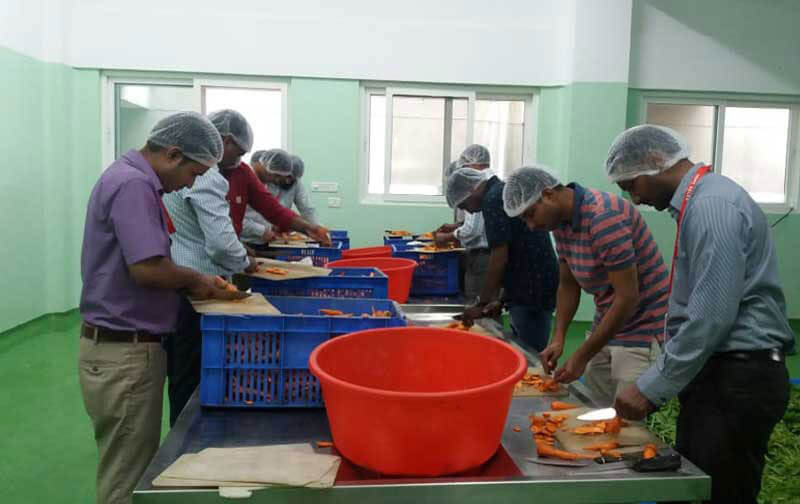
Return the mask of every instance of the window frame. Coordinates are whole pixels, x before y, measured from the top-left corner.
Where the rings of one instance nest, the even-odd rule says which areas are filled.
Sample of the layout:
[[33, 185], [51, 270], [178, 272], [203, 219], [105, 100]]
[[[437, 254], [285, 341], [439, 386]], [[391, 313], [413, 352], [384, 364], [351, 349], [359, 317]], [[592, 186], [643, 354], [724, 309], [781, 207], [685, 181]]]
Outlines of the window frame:
[[360, 183], [359, 198], [361, 204], [430, 206], [437, 207], [447, 207], [445, 195], [405, 195], [388, 193], [390, 182], [391, 159], [387, 152], [391, 150], [391, 118], [390, 100], [386, 100], [386, 124], [384, 128], [384, 192], [380, 194], [369, 193], [369, 175], [371, 96], [387, 96], [387, 91], [392, 90], [391, 96], [419, 96], [468, 98], [467, 144], [473, 143], [475, 103], [479, 100], [493, 100], [498, 101], [513, 100], [526, 102], [523, 129], [523, 166], [535, 159], [537, 128], [539, 90], [532, 88], [519, 89], [475, 87], [450, 85], [412, 86], [391, 83], [361, 82], [361, 118], [359, 160], [360, 172], [359, 179]]
[[267, 89], [280, 91], [282, 99], [281, 122], [281, 148], [289, 150], [289, 97], [288, 80], [243, 76], [232, 76], [208, 74], [186, 74], [162, 72], [132, 71], [101, 71], [101, 151], [102, 163], [101, 170], [110, 165], [116, 158], [118, 124], [116, 90], [117, 84], [126, 85], [176, 86], [192, 89], [194, 96], [192, 111], [201, 113], [204, 105], [202, 87], [220, 87], [250, 89]]
[[715, 106], [713, 158], [710, 162], [715, 172], [717, 166], [721, 166], [723, 161], [725, 114], [726, 107], [746, 108], [789, 109], [789, 118], [785, 172], [786, 181], [784, 189], [785, 203], [767, 203], [757, 202], [764, 212], [772, 214], [798, 213], [798, 202], [800, 198], [800, 156], [797, 151], [800, 144], [800, 100], [784, 98], [754, 99], [748, 97], [734, 98], [715, 96], [689, 95], [677, 95], [669, 93], [645, 92], [642, 96], [638, 124], [647, 123], [647, 112], [649, 104]]

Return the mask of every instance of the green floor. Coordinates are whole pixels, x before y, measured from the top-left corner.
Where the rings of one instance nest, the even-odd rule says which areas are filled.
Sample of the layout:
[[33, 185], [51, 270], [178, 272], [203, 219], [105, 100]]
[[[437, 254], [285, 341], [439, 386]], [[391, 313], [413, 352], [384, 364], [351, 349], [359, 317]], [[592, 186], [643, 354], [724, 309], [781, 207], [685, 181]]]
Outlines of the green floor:
[[[96, 460], [95, 446], [89, 421], [84, 411], [77, 379], [77, 331], [79, 320], [76, 311], [61, 315], [46, 316], [0, 335], [0, 382], [3, 390], [0, 401], [0, 430], [3, 436], [0, 464], [0, 501], [12, 503], [86, 503], [94, 501], [94, 475]], [[568, 336], [566, 352], [571, 353], [581, 341], [588, 324], [578, 323], [573, 325]], [[789, 358], [791, 377], [800, 379], [800, 355]], [[794, 323], [795, 331], [800, 330], [800, 323]]]

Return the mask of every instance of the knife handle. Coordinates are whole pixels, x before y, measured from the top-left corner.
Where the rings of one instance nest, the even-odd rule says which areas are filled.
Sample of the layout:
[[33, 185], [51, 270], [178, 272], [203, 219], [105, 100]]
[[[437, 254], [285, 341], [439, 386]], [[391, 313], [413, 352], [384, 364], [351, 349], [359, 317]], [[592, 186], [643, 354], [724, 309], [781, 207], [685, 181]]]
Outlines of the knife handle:
[[648, 459], [642, 459], [638, 461], [633, 465], [632, 470], [639, 472], [651, 472], [674, 471], [680, 469], [682, 457], [676, 453], [666, 455], [661, 455]]

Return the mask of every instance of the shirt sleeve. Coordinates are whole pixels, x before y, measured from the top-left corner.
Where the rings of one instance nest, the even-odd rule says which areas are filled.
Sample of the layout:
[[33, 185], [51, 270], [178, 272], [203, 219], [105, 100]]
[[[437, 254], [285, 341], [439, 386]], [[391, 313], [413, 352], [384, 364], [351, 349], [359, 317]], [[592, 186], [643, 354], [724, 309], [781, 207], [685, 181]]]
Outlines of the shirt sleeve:
[[475, 214], [467, 213], [465, 216], [463, 224], [458, 228], [454, 232], [455, 238], [462, 242], [467, 241], [474, 235], [475, 231]]
[[591, 222], [590, 235], [592, 251], [602, 262], [605, 268], [610, 271], [619, 271], [627, 268], [635, 264], [636, 260], [633, 243], [632, 222], [630, 217], [619, 211], [608, 211], [593, 217]]
[[164, 256], [168, 248], [166, 233], [163, 222], [162, 212], [157, 193], [146, 181], [137, 179], [130, 179], [120, 186], [113, 198], [110, 205], [109, 217], [127, 265], [135, 264], [152, 257]]
[[273, 195], [269, 193], [265, 187], [258, 179], [252, 169], [247, 167], [243, 170], [246, 175], [246, 180], [248, 195], [248, 204], [265, 218], [269, 222], [281, 230], [288, 230], [291, 222], [298, 215], [284, 206]]
[[318, 224], [315, 208], [311, 202], [309, 195], [304, 185], [298, 180], [295, 184], [296, 190], [294, 199], [294, 203], [303, 219], [313, 224]]
[[686, 292], [677, 291], [684, 286], [676, 281], [670, 303], [677, 302], [676, 296], [683, 297], [687, 305], [687, 318], [681, 321], [674, 335], [665, 344], [663, 353], [652, 367], [639, 377], [636, 385], [652, 403], [660, 405], [676, 395], [697, 375], [707, 361], [728, 335], [736, 319], [744, 290], [746, 259], [746, 244], [750, 233], [744, 217], [731, 203], [717, 198], [708, 197], [694, 201], [685, 214], [681, 231], [679, 254], [676, 270], [676, 280], [685, 276]]
[[482, 208], [485, 230], [489, 248], [494, 248], [508, 244], [512, 241], [513, 236], [511, 223], [511, 219], [505, 212], [503, 208], [502, 197], [500, 191], [491, 191], [486, 194]]
[[237, 272], [243, 271], [249, 264], [246, 251], [237, 236], [230, 217], [230, 209], [226, 199], [227, 187], [224, 178], [220, 177], [198, 177], [193, 187], [187, 194], [187, 199], [196, 215], [198, 224], [203, 235], [204, 245], [206, 253], [213, 262], [230, 271]]
[[264, 220], [262, 216], [252, 209], [252, 207], [248, 206], [245, 213], [242, 232], [240, 238], [246, 242], [259, 243], [263, 242], [262, 238], [264, 233], [270, 225]]

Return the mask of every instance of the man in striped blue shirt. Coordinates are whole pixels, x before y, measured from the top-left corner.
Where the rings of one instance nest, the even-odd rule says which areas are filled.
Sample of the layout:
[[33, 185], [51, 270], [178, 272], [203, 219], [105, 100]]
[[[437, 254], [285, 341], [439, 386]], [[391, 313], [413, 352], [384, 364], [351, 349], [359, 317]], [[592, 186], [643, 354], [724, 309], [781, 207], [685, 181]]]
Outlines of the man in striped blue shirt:
[[765, 214], [749, 194], [732, 180], [709, 171], [710, 167], [690, 162], [688, 143], [671, 129], [644, 124], [623, 132], [612, 144], [605, 167], [610, 179], [632, 195], [633, 202], [669, 211], [677, 221], [678, 233], [666, 327], [666, 342], [661, 357], [640, 378], [617, 397], [615, 407], [624, 418], [639, 419], [677, 394], [682, 408], [678, 419], [676, 449], [712, 477], [712, 503], [757, 503], [768, 440], [775, 425], [783, 417], [788, 403], [789, 385], [784, 353], [794, 347], [794, 335], [787, 321], [785, 301], [778, 275], [776, 251]]

